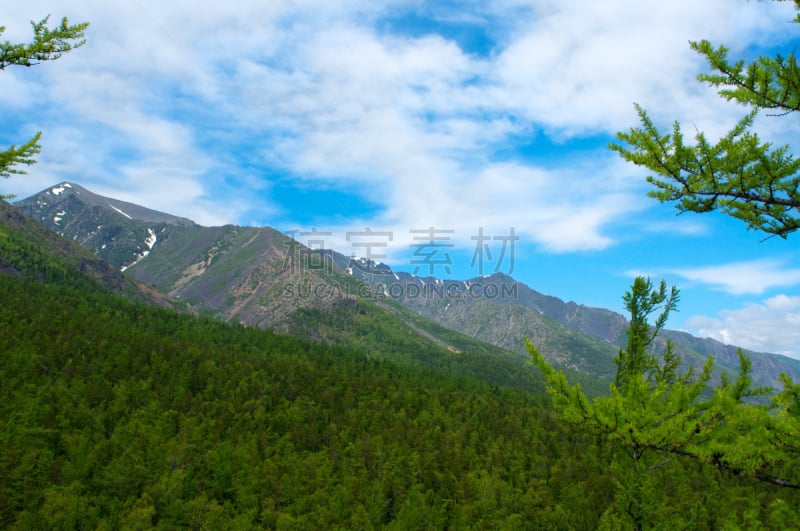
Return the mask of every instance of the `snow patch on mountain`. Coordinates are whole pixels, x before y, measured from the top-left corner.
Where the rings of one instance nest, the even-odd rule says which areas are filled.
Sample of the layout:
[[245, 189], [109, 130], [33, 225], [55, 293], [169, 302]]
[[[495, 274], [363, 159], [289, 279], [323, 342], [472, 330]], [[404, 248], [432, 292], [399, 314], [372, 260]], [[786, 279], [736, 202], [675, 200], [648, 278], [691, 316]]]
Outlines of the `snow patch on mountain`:
[[50, 190], [53, 195], [59, 195], [64, 192], [67, 188], [72, 188], [72, 186], [68, 183], [62, 183], [61, 185], [54, 187]]
[[129, 219], [133, 219], [132, 217], [118, 208], [113, 205], [109, 203], [109, 206], [114, 210], [120, 214], [124, 216]]
[[122, 266], [119, 270], [123, 272], [137, 264], [147, 257], [155, 245], [157, 241], [157, 236], [155, 232], [150, 228], [148, 228], [148, 237], [144, 240], [144, 244], [147, 248], [137, 255], [133, 263], [126, 265]]

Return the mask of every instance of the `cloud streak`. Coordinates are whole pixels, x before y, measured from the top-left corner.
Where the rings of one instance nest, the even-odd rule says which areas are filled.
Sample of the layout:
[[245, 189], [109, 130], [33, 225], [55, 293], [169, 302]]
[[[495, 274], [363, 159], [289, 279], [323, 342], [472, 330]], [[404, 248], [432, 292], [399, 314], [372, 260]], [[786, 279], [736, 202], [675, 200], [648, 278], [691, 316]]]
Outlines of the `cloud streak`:
[[737, 309], [719, 312], [718, 317], [694, 316], [685, 323], [701, 337], [711, 337], [727, 344], [732, 344], [760, 352], [769, 352], [782, 354], [800, 359], [798, 348], [800, 344], [800, 297], [796, 296], [778, 295], [764, 300], [759, 303], [749, 303]]
[[751, 294], [759, 295], [770, 289], [791, 287], [800, 284], [800, 268], [788, 267], [786, 261], [768, 258], [719, 265], [690, 268], [671, 269], [667, 271], [691, 281], [708, 284], [719, 290], [736, 295]]

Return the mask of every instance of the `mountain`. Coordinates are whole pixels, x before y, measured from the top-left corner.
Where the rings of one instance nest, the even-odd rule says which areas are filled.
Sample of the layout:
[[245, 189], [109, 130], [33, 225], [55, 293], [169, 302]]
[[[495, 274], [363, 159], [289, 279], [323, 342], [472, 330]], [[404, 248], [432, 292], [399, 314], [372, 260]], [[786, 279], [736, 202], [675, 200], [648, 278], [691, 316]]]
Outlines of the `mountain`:
[[[360, 268], [352, 268], [353, 274], [371, 286], [374, 291], [388, 294], [395, 300], [411, 308], [416, 312], [446, 327], [524, 355], [526, 351], [518, 338], [527, 336], [554, 362], [581, 372], [608, 378], [614, 375], [613, 355], [626, 344], [628, 323], [624, 316], [606, 309], [585, 306], [540, 293], [504, 274], [500, 273], [459, 281], [415, 277], [406, 273], [395, 273], [382, 264], [363, 263]], [[708, 356], [713, 356], [718, 373], [736, 374], [739, 365], [738, 348], [709, 338], [699, 338], [682, 331], [663, 330], [656, 341], [656, 349], [665, 350], [667, 338], [674, 344], [685, 365], [700, 368]], [[784, 356], [741, 349], [753, 362], [752, 376], [757, 385], [781, 386], [778, 377], [783, 371], [796, 380], [800, 375], [800, 361]]]
[[[408, 365], [432, 367], [451, 373], [474, 377], [490, 384], [532, 389], [542, 387], [541, 375], [518, 355], [431, 322], [390, 299], [378, 301], [357, 297], [361, 282], [330, 265], [330, 259], [297, 244], [274, 229], [236, 226], [202, 227], [190, 221], [99, 196], [75, 184], [64, 182], [16, 204], [19, 210], [64, 236], [51, 235], [74, 246], [87, 245], [111, 264], [105, 266], [118, 277], [128, 279], [191, 312], [326, 343], [356, 349], [371, 357], [389, 359]], [[597, 393], [602, 387], [593, 377], [575, 375]], [[318, 268], [312, 265], [321, 259], [331, 267]], [[135, 218], [140, 212], [146, 219]]]
[[[558, 418], [543, 393], [502, 388], [449, 372], [452, 367], [413, 367], [394, 359], [377, 359], [360, 352], [128, 301], [100, 287], [92, 273], [73, 270], [71, 256], [35, 252], [40, 239], [26, 240], [19, 231], [0, 221], [0, 242], [14, 241], [2, 248], [3, 272], [0, 277], [0, 449], [0, 529], [576, 529], [621, 528], [625, 517], [624, 466], [610, 466], [609, 450], [596, 444], [596, 438]], [[795, 491], [719, 472], [715, 467], [676, 456], [659, 464], [651, 485], [665, 493], [653, 498], [653, 528], [750, 528], [756, 524], [775, 529], [792, 528], [800, 502]], [[459, 354], [440, 352], [439, 360], [464, 360]], [[57, 236], [51, 242], [76, 247]], [[27, 220], [35, 230], [44, 228], [37, 221]]]
[[[529, 337], [550, 361], [563, 368], [608, 379], [613, 375], [615, 351], [625, 343], [627, 322], [623, 316], [605, 309], [588, 307], [540, 293], [506, 275], [496, 274], [458, 282], [392, 271], [388, 266], [354, 258], [329, 250], [310, 250], [270, 227], [201, 227], [193, 222], [92, 193], [73, 183], [62, 183], [17, 203], [19, 209], [68, 238], [74, 239], [131, 276], [184, 303], [196, 311], [226, 320], [369, 349], [376, 329], [389, 333], [397, 321], [415, 337], [424, 337], [451, 352], [463, 350], [444, 337], [449, 329], [526, 357], [522, 337]], [[660, 339], [671, 338], [686, 364], [699, 365], [712, 354], [720, 372], [735, 373], [738, 368], [737, 348], [677, 331], [665, 331]], [[800, 362], [780, 355], [747, 352], [753, 361], [753, 379], [759, 384], [775, 386], [781, 371], [800, 378]]]
[[[402, 327], [414, 327], [418, 336], [424, 328], [424, 337], [435, 336], [437, 343], [451, 351], [463, 351], [465, 347], [451, 344], [454, 327], [446, 320], [437, 321], [409, 302], [413, 296], [396, 301], [373, 285], [365, 291], [362, 277], [357, 273], [360, 265], [349, 257], [329, 250], [312, 251], [270, 227], [202, 227], [185, 220], [98, 196], [73, 183], [62, 183], [16, 203], [18, 208], [57, 232], [84, 245], [131, 276], [184, 303], [193, 310], [220, 318], [321, 340], [364, 345], [365, 325], [388, 329], [381, 321], [404, 323]], [[478, 301], [471, 305], [454, 302], [452, 316], [458, 307], [476, 328], [455, 331], [517, 353], [524, 353], [523, 336], [530, 337], [555, 364], [581, 373], [609, 377], [613, 372], [614, 349], [601, 341], [576, 332], [539, 313], [532, 315], [520, 306], [499, 307]], [[441, 286], [442, 280], [399, 274], [399, 278], [417, 286]], [[136, 219], [137, 212], [147, 212], [148, 219]], [[339, 327], [328, 326], [331, 321], [339, 321]], [[430, 319], [422, 320], [408, 309]], [[360, 335], [353, 333], [353, 327], [361, 329]], [[518, 357], [526, 362], [527, 355]], [[344, 317], [351, 322], [345, 326]]]
[[174, 307], [173, 302], [158, 291], [133, 280], [79, 244], [59, 236], [40, 223], [24, 215], [15, 207], [4, 201], [0, 201], [0, 274], [40, 281], [56, 281], [61, 285], [93, 291], [108, 291], [130, 299], [166, 307]]
[[[556, 298], [541, 295], [506, 275], [496, 274], [460, 281], [415, 276], [404, 272], [394, 272], [382, 264], [359, 262], [354, 265], [351, 259], [334, 254], [334, 259], [341, 264], [350, 263], [348, 270], [355, 277], [369, 285], [372, 293], [381, 294], [410, 308], [417, 313], [443, 326], [526, 356], [523, 336], [531, 339], [552, 362], [579, 372], [609, 378], [613, 376], [615, 368], [613, 361], [617, 349], [605, 338], [597, 337], [570, 326], [568, 321], [558, 322], [558, 312], [552, 311]], [[536, 304], [540, 299], [547, 304]]]
[[[512, 366], [493, 348], [489, 355], [449, 351], [391, 319], [405, 308], [387, 310], [381, 321], [404, 335], [400, 344], [426, 360], [416, 364], [395, 355], [378, 358], [365, 351], [320, 344], [159, 307], [146, 297], [148, 289], [72, 241], [58, 235], [5, 202], [0, 202], [0, 457], [0, 529], [325, 529], [518, 527], [521, 516], [538, 521], [568, 521], [579, 528], [594, 525], [609, 502], [603, 488], [588, 496], [577, 490], [569, 499], [559, 493], [575, 480], [612, 485], [612, 476], [598, 480], [603, 471], [600, 461], [574, 430], [557, 420], [545, 404], [541, 378], [518, 363]], [[533, 480], [549, 500], [540, 509], [524, 496]], [[580, 514], [551, 516], [558, 501]], [[517, 382], [499, 382], [497, 368], [505, 368]], [[558, 471], [579, 463], [584, 469], [567, 477]], [[488, 485], [494, 490], [492, 508], [483, 501]], [[462, 349], [479, 344], [464, 336]], [[465, 374], [473, 362], [477, 377]], [[578, 511], [590, 499], [593, 508]]]
[[64, 182], [16, 204], [23, 211], [52, 230], [79, 243], [104, 260], [124, 271], [146, 256], [159, 238], [166, 238], [178, 228], [198, 227], [193, 221], [148, 209], [140, 206], [95, 194], [74, 183]]

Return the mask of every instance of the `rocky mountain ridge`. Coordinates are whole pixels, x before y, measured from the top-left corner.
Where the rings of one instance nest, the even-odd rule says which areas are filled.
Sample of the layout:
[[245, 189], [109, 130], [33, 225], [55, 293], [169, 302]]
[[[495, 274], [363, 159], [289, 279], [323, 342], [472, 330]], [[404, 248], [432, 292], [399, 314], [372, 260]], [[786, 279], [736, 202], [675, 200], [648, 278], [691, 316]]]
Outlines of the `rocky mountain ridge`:
[[[333, 312], [360, 299], [383, 304], [398, 304], [439, 325], [525, 356], [523, 337], [530, 337], [552, 361], [563, 367], [607, 378], [613, 374], [613, 357], [625, 341], [626, 318], [612, 311], [568, 302], [538, 292], [508, 276], [496, 274], [460, 281], [423, 277], [393, 271], [388, 266], [326, 250], [311, 250], [281, 232], [268, 227], [202, 227], [189, 220], [96, 195], [73, 183], [62, 183], [17, 203], [18, 208], [63, 235], [78, 242], [133, 277], [203, 313], [247, 324], [290, 332], [304, 328], [296, 311]], [[665, 331], [662, 336], [674, 340], [686, 364], [698, 365], [711, 354], [723, 372], [735, 372], [737, 365], [736, 347], [674, 331]], [[754, 361], [754, 380], [774, 386], [781, 371], [800, 377], [800, 361], [776, 355], [748, 352]], [[312, 335], [318, 332], [306, 329], [301, 332]]]

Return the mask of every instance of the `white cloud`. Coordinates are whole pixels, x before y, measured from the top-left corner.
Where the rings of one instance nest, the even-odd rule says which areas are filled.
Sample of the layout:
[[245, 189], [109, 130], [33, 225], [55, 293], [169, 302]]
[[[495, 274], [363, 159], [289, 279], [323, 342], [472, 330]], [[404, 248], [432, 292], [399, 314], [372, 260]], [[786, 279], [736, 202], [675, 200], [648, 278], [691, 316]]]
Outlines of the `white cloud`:
[[[635, 0], [615, 2], [613, 8], [604, 3], [588, 3], [578, 0], [556, 2], [534, 2], [534, 13], [527, 22], [530, 28], [502, 52], [497, 63], [498, 76], [518, 112], [561, 134], [570, 135], [594, 131], [612, 131], [633, 119], [632, 101], [638, 101], [658, 117], [666, 107], [669, 120], [687, 115], [696, 121], [709, 116], [709, 104], [718, 107], [708, 91], [699, 91], [695, 76], [702, 67], [700, 57], [689, 50], [689, 39], [730, 37], [733, 29], [718, 14], [731, 9], [723, 2], [643, 2]], [[736, 29], [739, 41], [751, 29], [742, 23]], [[719, 109], [713, 108], [715, 121], [719, 120]], [[710, 18], [717, 23], [708, 25]]]
[[642, 228], [647, 231], [658, 234], [674, 234], [690, 236], [706, 236], [710, 234], [711, 230], [707, 223], [696, 218], [692, 219], [687, 216], [676, 216], [667, 220], [642, 224]]
[[695, 316], [685, 322], [693, 333], [702, 337], [710, 337], [728, 344], [732, 344], [756, 351], [782, 354], [800, 359], [800, 296], [777, 295], [758, 303], [749, 303], [738, 309], [720, 311], [717, 317]]
[[[122, 191], [128, 199], [208, 222], [250, 222], [255, 209], [274, 213], [280, 207], [252, 190], [269, 190], [269, 176], [281, 172], [310, 186], [352, 189], [382, 207], [375, 219], [362, 221], [408, 230], [411, 226], [516, 227], [550, 252], [603, 249], [615, 243], [607, 227], [642, 208], [643, 201], [634, 194], [640, 177], [606, 153], [554, 163], [494, 160], [498, 146], [513, 148], [512, 136], [545, 132], [561, 141], [589, 133], [606, 134], [635, 123], [631, 102], [640, 101], [658, 118], [691, 118], [699, 124], [733, 121], [742, 110], [723, 103], [711, 91], [699, 89], [694, 77], [702, 65], [686, 44], [691, 37], [747, 43], [773, 32], [783, 7], [743, 4], [728, 18], [731, 9], [725, 0], [660, 2], [628, 0], [609, 5], [575, 0], [466, 4], [459, 13], [428, 13], [435, 19], [484, 24], [490, 19], [503, 21], [502, 41], [485, 55], [468, 54], [453, 41], [439, 35], [408, 36], [384, 32], [375, 21], [409, 7], [405, 3], [242, 1], [234, 7], [220, 2], [196, 1], [113, 3], [91, 0], [67, 8], [52, 0], [33, 0], [6, 6], [3, 23], [16, 29], [15, 37], [26, 38], [27, 20], [49, 13], [92, 22], [87, 47], [37, 71], [33, 88], [28, 73], [2, 73], [11, 103], [31, 108], [34, 99], [48, 95], [35, 119], [47, 133], [47, 149], [32, 181], [12, 184], [12, 193], [33, 193], [31, 182], [72, 178], [91, 188]], [[247, 144], [247, 164], [237, 159], [243, 142]], [[195, 212], [215, 212], [203, 219]], [[160, 186], [171, 194], [154, 194]]]
[[737, 295], [750, 294], [760, 294], [770, 289], [791, 287], [800, 283], [800, 268], [787, 267], [785, 261], [772, 258], [765, 258], [727, 264], [689, 268], [679, 268], [667, 270], [670, 273], [678, 275], [689, 280], [707, 284], [718, 290]]

